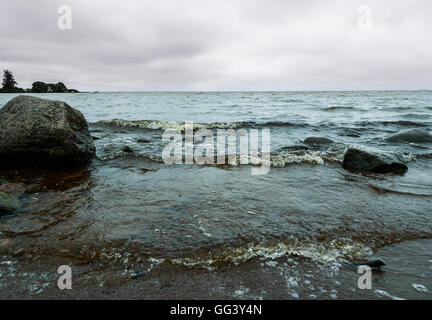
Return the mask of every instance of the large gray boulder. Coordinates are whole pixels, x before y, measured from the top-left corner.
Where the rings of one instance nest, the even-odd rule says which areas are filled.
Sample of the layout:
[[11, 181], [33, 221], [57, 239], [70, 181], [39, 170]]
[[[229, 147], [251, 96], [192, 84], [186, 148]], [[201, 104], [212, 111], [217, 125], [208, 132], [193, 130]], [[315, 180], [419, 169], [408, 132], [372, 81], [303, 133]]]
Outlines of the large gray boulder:
[[29, 96], [18, 96], [9, 101], [0, 111], [0, 165], [4, 167], [41, 166], [72, 167], [88, 163], [95, 154], [95, 146], [89, 132], [87, 123], [82, 113], [63, 102], [47, 100]]
[[366, 151], [353, 148], [349, 148], [345, 154], [343, 162], [343, 167], [348, 170], [353, 170], [358, 171], [380, 173], [395, 173], [400, 174], [405, 173], [408, 169], [407, 165], [392, 156], [384, 154], [379, 154], [371, 153]]
[[407, 129], [392, 135], [386, 138], [387, 141], [392, 142], [397, 142], [418, 143], [432, 143], [432, 136], [428, 131], [424, 129], [415, 128], [413, 129]]

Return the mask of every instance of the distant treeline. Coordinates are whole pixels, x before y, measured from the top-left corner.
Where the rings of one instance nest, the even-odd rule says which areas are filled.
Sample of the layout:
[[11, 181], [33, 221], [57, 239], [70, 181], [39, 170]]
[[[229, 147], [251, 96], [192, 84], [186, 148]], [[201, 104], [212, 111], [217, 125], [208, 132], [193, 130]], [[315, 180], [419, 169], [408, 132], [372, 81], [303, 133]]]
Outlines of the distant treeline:
[[2, 84], [2, 88], [0, 89], [0, 93], [23, 93], [27, 92], [38, 93], [62, 93], [79, 92], [78, 90], [72, 89], [68, 89], [64, 83], [60, 82], [55, 84], [51, 83], [45, 83], [41, 81], [37, 81], [33, 83], [31, 89], [25, 89], [17, 87], [17, 84], [11, 71], [5, 69], [4, 72]]

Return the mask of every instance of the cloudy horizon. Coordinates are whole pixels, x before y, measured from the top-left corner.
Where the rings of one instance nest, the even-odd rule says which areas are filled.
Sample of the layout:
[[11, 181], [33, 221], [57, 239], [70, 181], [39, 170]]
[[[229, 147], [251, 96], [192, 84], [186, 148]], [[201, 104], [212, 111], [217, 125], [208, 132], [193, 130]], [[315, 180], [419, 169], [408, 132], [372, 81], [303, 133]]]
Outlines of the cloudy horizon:
[[[269, 1], [254, 0], [222, 1], [199, 0], [119, 1], [45, 0], [30, 3], [23, 0], [7, 0], [2, 5], [0, 16], [1, 43], [0, 68], [12, 70], [20, 87], [29, 88], [33, 81], [64, 82], [68, 87], [84, 91], [166, 91], [315, 90], [409, 90], [432, 89], [432, 43], [430, 33], [432, 29], [432, 3], [422, 0], [392, 2], [388, 0], [376, 1], [339, 0], [298, 2], [277, 0]], [[72, 30], [58, 29], [58, 8], [66, 4], [72, 9]], [[371, 25], [366, 27], [362, 24], [365, 5], [371, 9]]]

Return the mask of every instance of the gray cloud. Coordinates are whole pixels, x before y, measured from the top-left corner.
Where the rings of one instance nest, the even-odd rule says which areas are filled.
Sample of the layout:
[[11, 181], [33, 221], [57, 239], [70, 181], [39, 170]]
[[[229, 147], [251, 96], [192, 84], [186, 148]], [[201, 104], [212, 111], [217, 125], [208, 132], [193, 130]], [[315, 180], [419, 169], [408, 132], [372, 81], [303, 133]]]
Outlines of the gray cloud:
[[[313, 1], [259, 0], [189, 0], [129, 1], [40, 0], [31, 2], [26, 0], [4, 0], [0, 14], [0, 67], [13, 70], [20, 86], [29, 87], [34, 80], [62, 81], [81, 90], [327, 90], [350, 89], [414, 89], [431, 88], [432, 74], [432, 45], [430, 33], [432, 26], [432, 3], [426, 0], [370, 1], [373, 25], [371, 29], [359, 29], [357, 8], [368, 1], [346, 0]], [[57, 7], [63, 4], [71, 5], [73, 16], [73, 30], [63, 31], [57, 28]]]

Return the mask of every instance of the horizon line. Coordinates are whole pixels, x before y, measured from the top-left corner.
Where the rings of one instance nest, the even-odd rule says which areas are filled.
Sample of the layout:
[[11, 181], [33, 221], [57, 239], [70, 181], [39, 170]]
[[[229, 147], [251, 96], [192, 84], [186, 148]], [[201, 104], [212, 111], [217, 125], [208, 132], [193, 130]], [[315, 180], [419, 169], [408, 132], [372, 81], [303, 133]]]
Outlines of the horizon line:
[[[265, 93], [278, 92], [387, 92], [391, 91], [393, 92], [402, 91], [400, 92], [409, 91], [432, 91], [432, 89], [345, 89], [339, 90], [335, 89], [323, 90], [314, 90], [310, 89], [302, 90], [141, 90], [143, 91], [137, 90], [88, 90], [80, 91], [77, 89], [79, 92], [76, 93], [159, 93], [205, 93], [212, 92], [219, 93], [217, 92], [224, 93], [247, 92], [261, 92]], [[37, 93], [38, 94], [43, 94], [68, 93], [74, 93], [72, 92], [47, 92], [45, 93]], [[24, 92], [20, 94], [36, 93], [36, 92]], [[14, 93], [8, 93], [11, 94], [16, 94]]]

